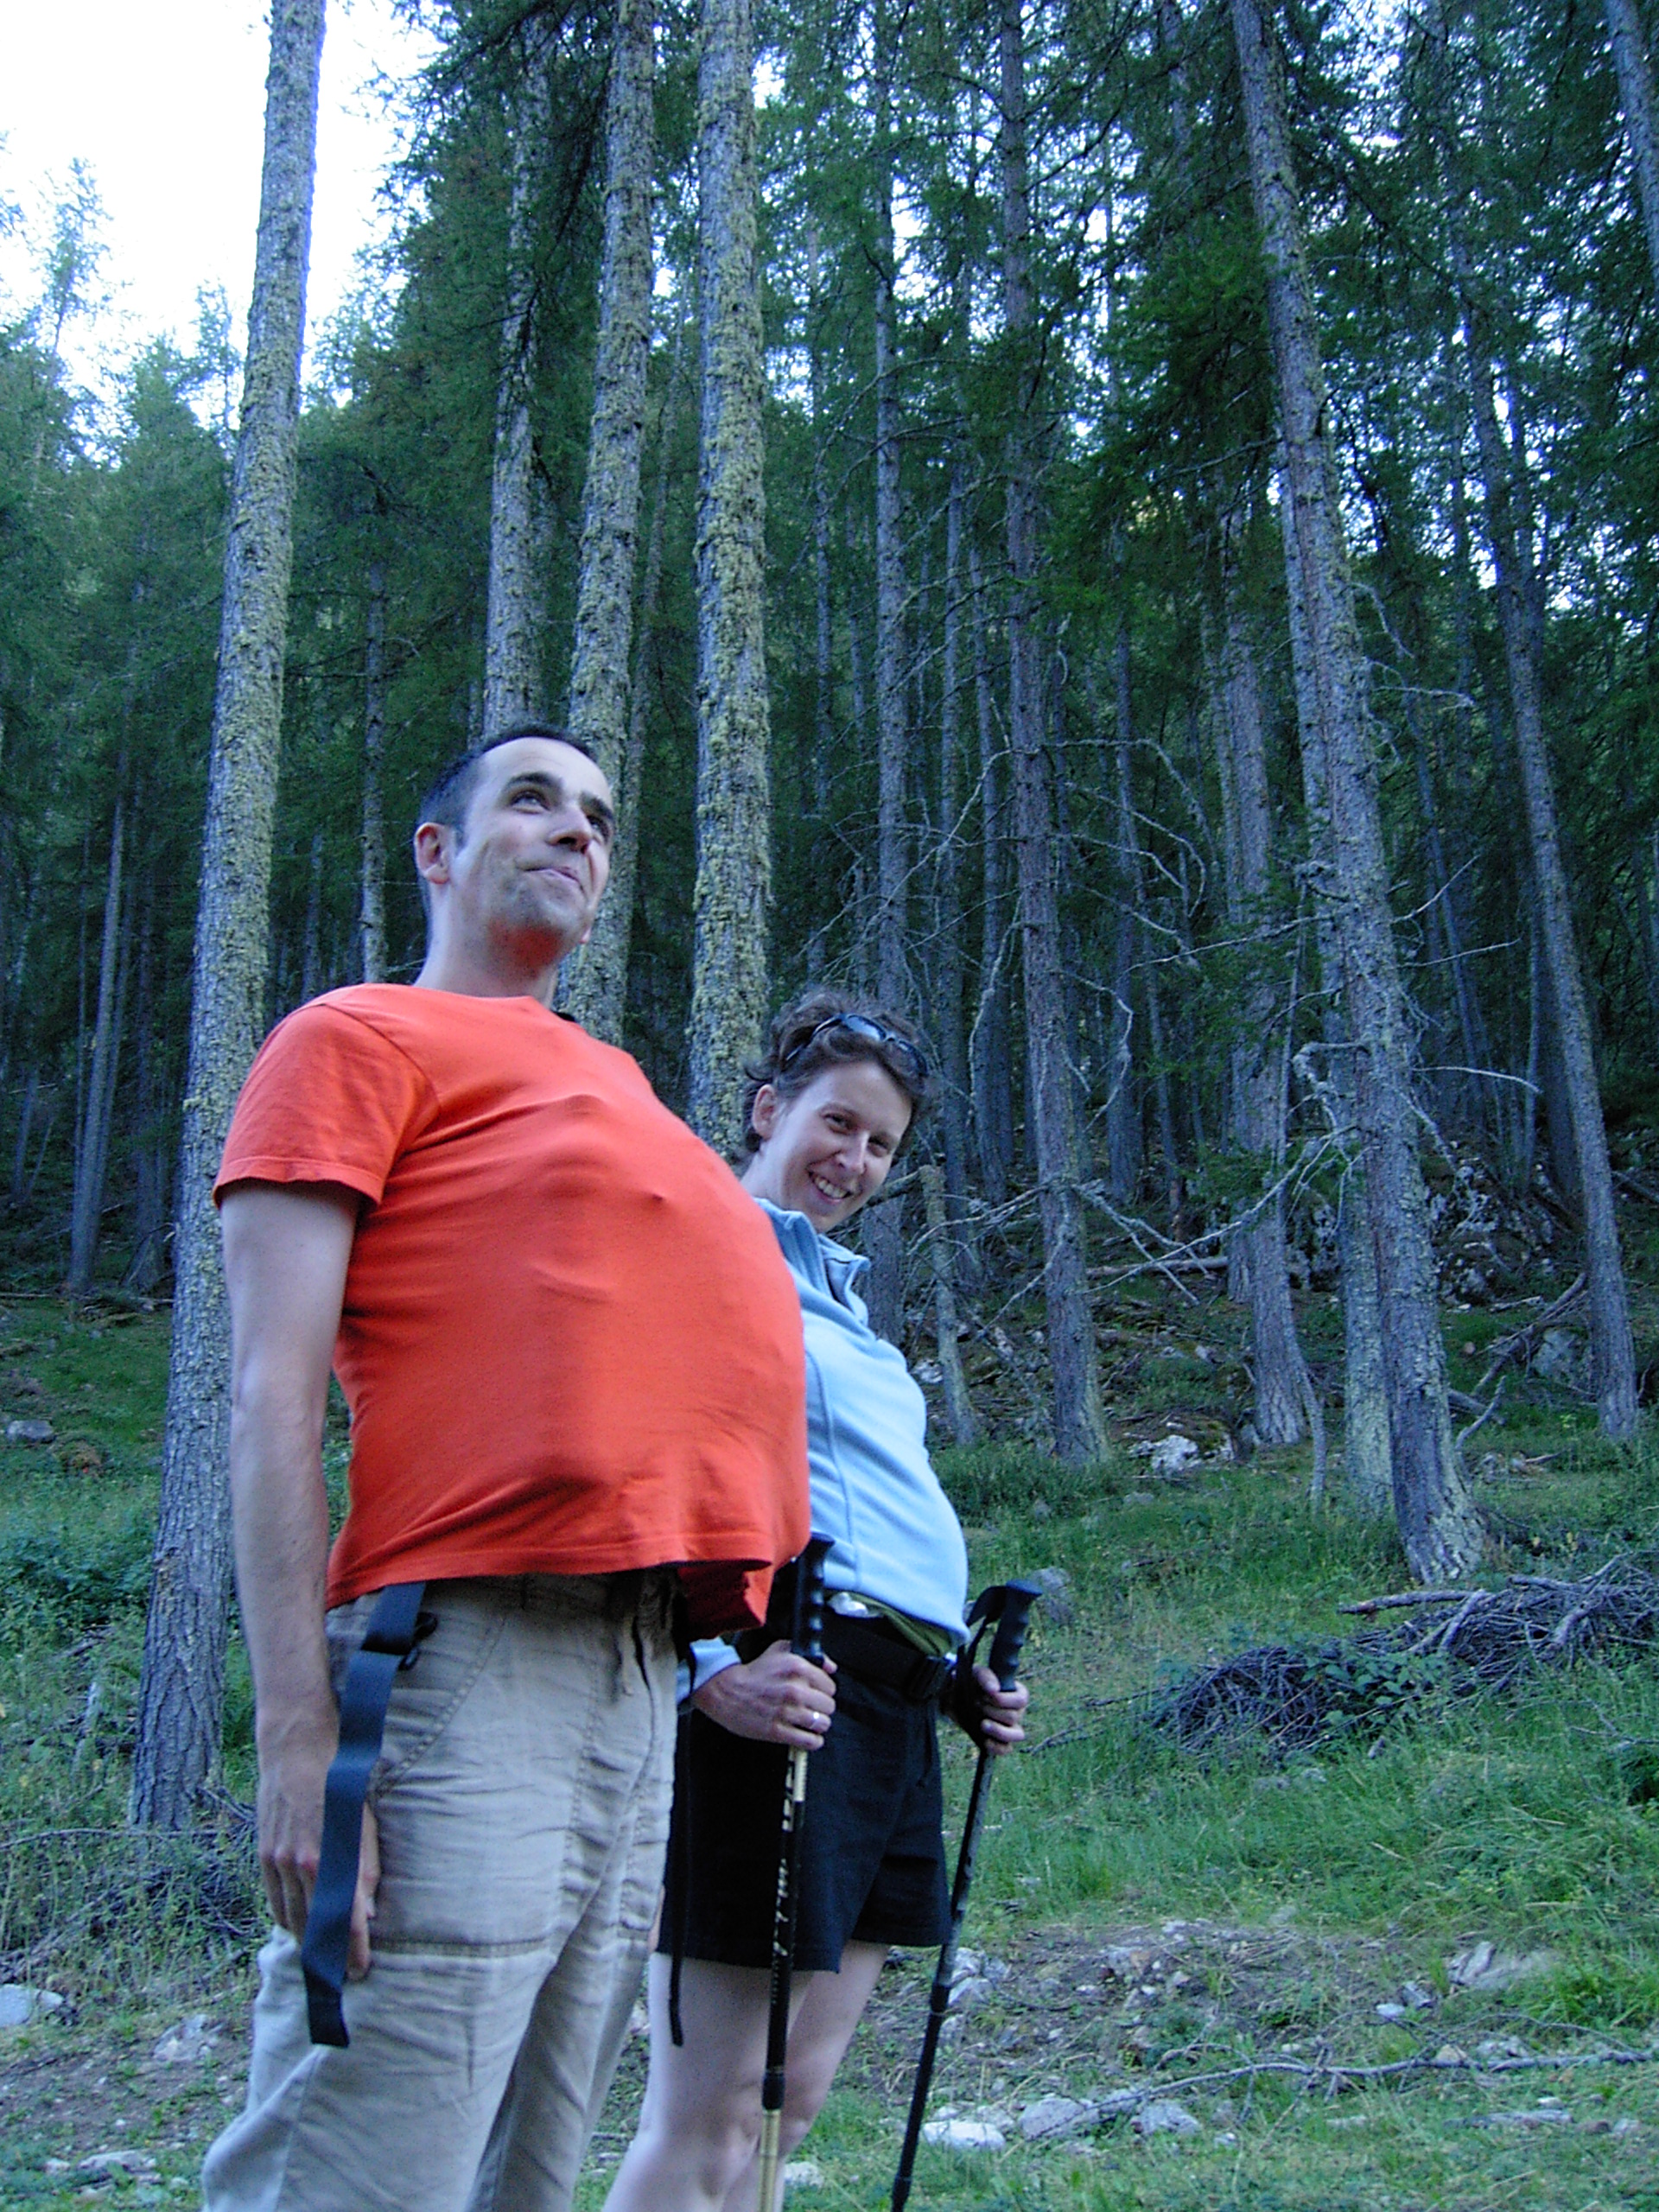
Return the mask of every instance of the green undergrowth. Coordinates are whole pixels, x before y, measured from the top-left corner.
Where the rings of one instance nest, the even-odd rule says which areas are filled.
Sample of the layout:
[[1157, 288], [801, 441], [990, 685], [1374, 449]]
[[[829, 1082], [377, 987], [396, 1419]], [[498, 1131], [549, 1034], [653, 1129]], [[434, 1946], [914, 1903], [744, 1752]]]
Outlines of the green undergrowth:
[[[1653, 2171], [1653, 2129], [1659, 2110], [1649, 2083], [1629, 2074], [1611, 2083], [1591, 2082], [1582, 2069], [1544, 2075], [1522, 2094], [1472, 2083], [1307, 2101], [1263, 2081], [1252, 2098], [1243, 2085], [1189, 2099], [1203, 2130], [1195, 2139], [1139, 2141], [1127, 2125], [1053, 2148], [1016, 2145], [995, 2155], [923, 2151], [912, 2202], [936, 2212], [1491, 2212], [1513, 2205], [1535, 2212], [1659, 2212], [1659, 2183]], [[810, 2147], [824, 2176], [819, 2187], [790, 2190], [791, 2212], [886, 2205], [899, 2139], [893, 2117], [875, 2100], [835, 2097]], [[1557, 2098], [1555, 2124], [1537, 2120], [1539, 2095]]]
[[[1212, 1914], [1247, 1920], [1283, 1910], [1371, 1932], [1398, 1929], [1435, 1942], [1490, 1917], [1492, 1935], [1567, 1944], [1586, 1957], [1621, 1958], [1659, 1938], [1659, 1799], [1631, 1782], [1632, 1746], [1659, 1744], [1659, 1669], [1649, 1657], [1542, 1673], [1509, 1694], [1449, 1699], [1427, 1674], [1379, 1734], [1341, 1732], [1288, 1764], [1247, 1739], [1200, 1758], [1179, 1751], [1146, 1724], [1150, 1694], [1205, 1665], [1262, 1642], [1335, 1643], [1359, 1626], [1339, 1605], [1407, 1586], [1393, 1535], [1306, 1502], [1304, 1467], [1206, 1470], [1200, 1484], [1137, 1505], [1110, 1496], [1076, 1517], [1038, 1516], [1011, 1503], [970, 1535], [976, 1580], [1058, 1567], [1066, 1577], [1065, 1623], [1042, 1607], [1027, 1657], [1032, 1748], [1004, 1770], [980, 1882], [1008, 1909], [1027, 1913], [1034, 1877], [1045, 1910], [1148, 1917]], [[1547, 1485], [1529, 1482], [1501, 1490], [1503, 1510], [1524, 1533], [1500, 1546], [1523, 1572], [1537, 1567], [1521, 1515], [1543, 1510], [1552, 1571], [1581, 1574], [1613, 1553], [1651, 1542], [1659, 1516], [1659, 1452], [1650, 1444], [1618, 1452], [1587, 1441], [1567, 1444]]]
[[77, 2006], [124, 2003], [144, 1986], [190, 1988], [233, 1969], [257, 1922], [252, 1874], [238, 1804], [252, 1794], [251, 1700], [245, 1655], [233, 1640], [228, 1672], [224, 1774], [197, 1836], [162, 1840], [135, 1836], [125, 1825], [130, 1755], [152, 1548], [167, 1359], [166, 1317], [75, 1307], [46, 1299], [16, 1302], [0, 1316], [0, 1404], [6, 1418], [47, 1421], [54, 1433], [50, 1444], [0, 1446], [0, 1961], [5, 1978], [49, 1983]]
[[[1248, 2072], [1250, 2059], [1295, 2044], [1359, 2065], [1516, 2034], [1532, 2050], [1571, 2054], [1604, 2037], [1641, 2049], [1659, 2030], [1659, 1664], [1646, 1654], [1539, 1675], [1508, 1695], [1446, 1696], [1431, 1669], [1353, 1681], [1363, 1720], [1288, 1758], [1246, 1739], [1193, 1758], [1147, 1724], [1155, 1700], [1190, 1671], [1265, 1643], [1342, 1649], [1361, 1625], [1338, 1607], [1408, 1582], [1394, 1534], [1347, 1513], [1335, 1469], [1328, 1503], [1310, 1504], [1306, 1451], [1224, 1460], [1234, 1358], [1219, 1300], [1196, 1319], [1179, 1360], [1148, 1358], [1149, 1388], [1115, 1400], [1115, 1447], [1102, 1465], [1072, 1471], [1020, 1446], [939, 1455], [968, 1530], [975, 1585], [1051, 1568], [1060, 1581], [1028, 1644], [1029, 1749], [998, 1770], [971, 1906], [969, 1945], [1016, 1963], [1056, 1944], [1079, 1953], [1178, 1921], [1271, 1942], [1286, 1961], [1248, 2005], [1212, 1970], [1210, 1998], [1147, 2000], [1139, 2062], [1148, 2082], [1243, 2069], [1243, 2082], [1186, 2094], [1199, 2136], [1141, 2144], [1122, 2125], [1075, 2144], [978, 2157], [925, 2151], [915, 2202], [966, 2212], [1040, 2206], [1301, 2212], [1301, 2208], [1659, 2207], [1650, 2169], [1659, 2069], [1565, 2069], [1507, 2081], [1440, 2076], [1326, 2099]], [[129, 2036], [140, 2056], [169, 2019], [211, 2002], [237, 2050], [257, 1912], [243, 1808], [254, 1784], [246, 1666], [233, 1639], [224, 1771], [196, 1839], [147, 1845], [124, 1825], [165, 1381], [164, 1317], [110, 1318], [40, 1300], [0, 1320], [0, 1380], [9, 1414], [50, 1419], [54, 1444], [0, 1450], [0, 1977], [47, 1982], [70, 2000], [61, 2021], [24, 2031], [19, 2058]], [[1529, 1403], [1484, 1427], [1470, 1458], [1493, 1541], [1486, 1573], [1585, 1573], [1615, 1554], [1649, 1554], [1659, 1541], [1659, 1449], [1603, 1446], [1580, 1407]], [[791, 2190], [791, 2212], [885, 2202], [906, 2063], [901, 2036], [887, 2056], [853, 2067], [807, 2149], [823, 2179]], [[939, 2096], [964, 2112], [1055, 2089], [1086, 2097], [1123, 2082], [1127, 2012], [1100, 2032], [1007, 2056], [967, 2037], [942, 2069]], [[36, 2152], [58, 2154], [44, 2135], [0, 2158], [0, 2205], [56, 2202]], [[1185, 1424], [1207, 1455], [1178, 1483], [1156, 1480], [1134, 1445]], [[1478, 1942], [1526, 1966], [1503, 1989], [1459, 1988], [1451, 1966]], [[1385, 2022], [1376, 2009], [1408, 1980], [1433, 1993], [1433, 2013]], [[944, 1755], [953, 1833], [973, 1766], [960, 1738]], [[640, 2071], [634, 2048], [607, 2126], [626, 2140]], [[1493, 2118], [1557, 2095], [1572, 2124]], [[186, 2176], [200, 2152], [195, 2137], [161, 2156], [161, 2177]], [[604, 2196], [599, 2172], [582, 2184], [588, 2212]]]

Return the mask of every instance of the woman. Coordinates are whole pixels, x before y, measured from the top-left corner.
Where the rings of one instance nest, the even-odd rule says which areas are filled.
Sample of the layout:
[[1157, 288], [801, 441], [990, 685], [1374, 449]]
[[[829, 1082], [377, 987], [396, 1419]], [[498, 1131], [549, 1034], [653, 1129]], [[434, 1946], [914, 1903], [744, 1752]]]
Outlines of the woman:
[[[811, 1749], [782, 2141], [786, 2153], [808, 2133], [892, 1945], [938, 1946], [949, 1918], [935, 1716], [964, 1630], [967, 1563], [962, 1531], [925, 1452], [925, 1404], [899, 1351], [873, 1333], [855, 1287], [866, 1265], [828, 1237], [880, 1192], [928, 1100], [928, 1071], [915, 1031], [901, 1019], [819, 989], [777, 1018], [764, 1064], [750, 1071], [744, 1184], [769, 1215], [801, 1294], [807, 1357], [813, 1529], [836, 1540], [827, 1561], [826, 1664], [819, 1669], [790, 1652], [782, 1589], [767, 1628], [730, 1646], [699, 1645], [674, 1818], [660, 1949], [650, 1967], [651, 2066], [640, 2127], [610, 2193], [607, 2212], [753, 2212], [785, 1750]], [[1026, 1689], [1003, 1693], [983, 1667], [952, 1694], [951, 1709], [977, 1743], [999, 1753], [1020, 1740]], [[684, 1954], [678, 1999], [683, 2044], [670, 2033], [671, 1954]]]

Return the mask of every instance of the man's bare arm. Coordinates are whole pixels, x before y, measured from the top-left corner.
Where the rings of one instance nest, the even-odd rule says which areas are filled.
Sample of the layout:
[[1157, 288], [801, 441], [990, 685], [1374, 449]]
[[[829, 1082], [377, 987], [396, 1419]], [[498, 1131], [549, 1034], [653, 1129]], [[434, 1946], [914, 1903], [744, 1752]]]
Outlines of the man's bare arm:
[[[221, 1225], [233, 1331], [230, 1465], [238, 1597], [254, 1679], [259, 1773], [258, 1820], [261, 1875], [277, 1923], [302, 1936], [317, 1871], [326, 1774], [338, 1742], [338, 1713], [329, 1680], [323, 1621], [328, 1529], [321, 1452], [330, 1368], [360, 1199], [334, 1185], [235, 1185], [222, 1200]], [[366, 1928], [353, 1932], [359, 1969], [366, 1965]]]

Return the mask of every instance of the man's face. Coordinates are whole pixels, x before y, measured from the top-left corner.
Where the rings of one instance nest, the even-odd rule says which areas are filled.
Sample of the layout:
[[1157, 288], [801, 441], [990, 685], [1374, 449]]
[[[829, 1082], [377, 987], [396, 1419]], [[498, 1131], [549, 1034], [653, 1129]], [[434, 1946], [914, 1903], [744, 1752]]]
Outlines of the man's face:
[[615, 817], [608, 782], [595, 764], [572, 747], [544, 738], [521, 738], [493, 748], [480, 762], [461, 836], [448, 828], [438, 832], [433, 849], [442, 873], [429, 880], [447, 881], [453, 919], [471, 940], [511, 946], [517, 963], [557, 959], [588, 938], [608, 876]]

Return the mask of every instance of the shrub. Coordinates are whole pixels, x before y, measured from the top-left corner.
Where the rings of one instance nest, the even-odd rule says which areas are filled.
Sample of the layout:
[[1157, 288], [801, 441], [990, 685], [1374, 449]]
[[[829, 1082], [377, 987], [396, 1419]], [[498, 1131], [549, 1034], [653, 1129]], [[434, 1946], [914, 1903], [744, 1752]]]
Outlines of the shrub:
[[22, 1527], [0, 1538], [0, 1587], [10, 1593], [24, 1593], [41, 1600], [65, 1625], [83, 1630], [105, 1624], [120, 1611], [144, 1605], [149, 1592], [154, 1525], [148, 1513], [135, 1510], [113, 1527], [90, 1533], [61, 1522]]

